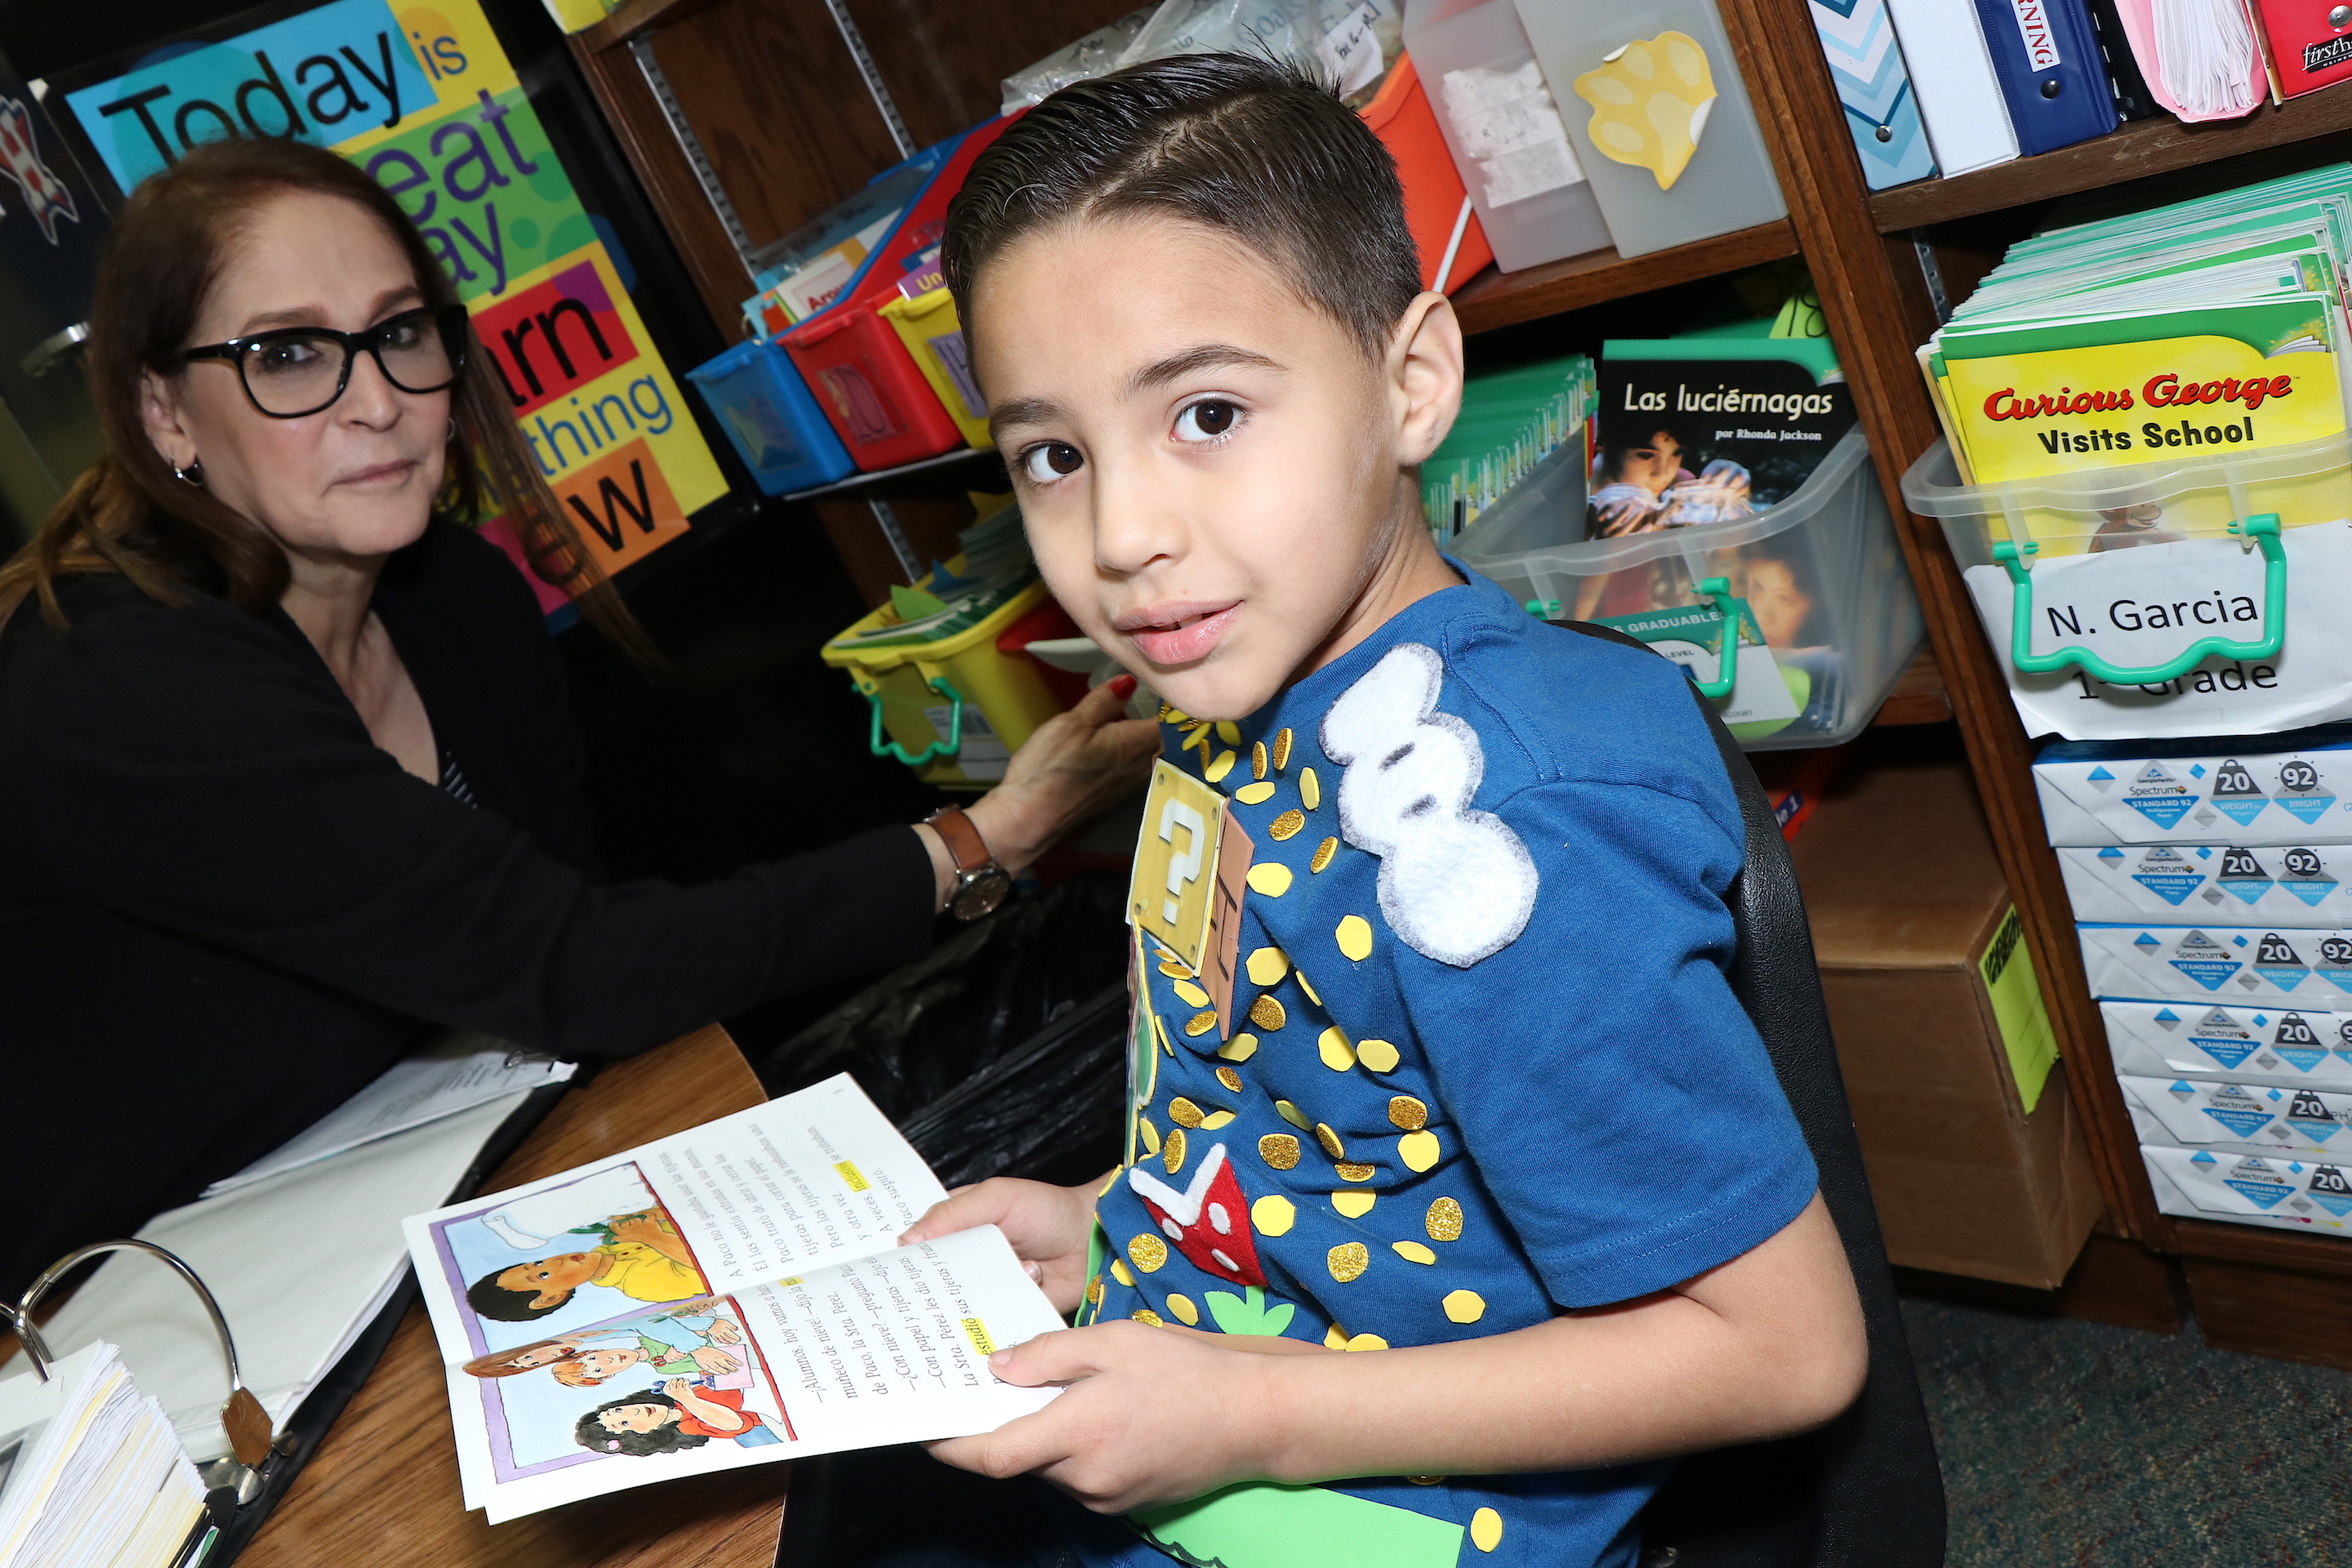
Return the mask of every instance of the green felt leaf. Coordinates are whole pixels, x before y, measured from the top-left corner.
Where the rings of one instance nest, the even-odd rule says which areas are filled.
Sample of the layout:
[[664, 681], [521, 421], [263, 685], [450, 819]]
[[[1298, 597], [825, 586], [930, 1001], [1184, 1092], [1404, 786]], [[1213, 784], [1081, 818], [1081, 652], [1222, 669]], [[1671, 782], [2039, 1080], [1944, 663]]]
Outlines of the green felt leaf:
[[1139, 1511], [1129, 1518], [1155, 1544], [1189, 1564], [1227, 1568], [1454, 1568], [1465, 1531], [1459, 1524], [1318, 1487], [1290, 1487], [1258, 1481], [1239, 1485], [1175, 1507]]

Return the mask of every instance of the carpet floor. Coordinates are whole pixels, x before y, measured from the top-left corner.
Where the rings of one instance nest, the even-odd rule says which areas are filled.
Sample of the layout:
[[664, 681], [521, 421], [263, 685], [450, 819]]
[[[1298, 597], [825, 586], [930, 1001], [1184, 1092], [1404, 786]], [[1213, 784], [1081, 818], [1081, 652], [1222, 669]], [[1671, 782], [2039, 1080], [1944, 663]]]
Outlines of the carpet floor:
[[2352, 1568], [2352, 1373], [2211, 1350], [2191, 1327], [2172, 1338], [2088, 1322], [2038, 1319], [1908, 1298], [1904, 1313], [1936, 1439], [1948, 1502], [1948, 1568]]

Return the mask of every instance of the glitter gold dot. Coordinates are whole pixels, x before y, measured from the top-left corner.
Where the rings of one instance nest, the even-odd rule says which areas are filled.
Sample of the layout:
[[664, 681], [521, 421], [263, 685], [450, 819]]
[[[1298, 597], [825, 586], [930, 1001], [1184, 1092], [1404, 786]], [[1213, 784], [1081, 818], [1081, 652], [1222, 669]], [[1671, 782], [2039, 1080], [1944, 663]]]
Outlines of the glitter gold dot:
[[1099, 1307], [1104, 1296], [1104, 1285], [1100, 1275], [1096, 1275], [1089, 1279], [1086, 1292], [1086, 1300], [1089, 1305]]
[[1350, 1337], [1341, 1348], [1348, 1352], [1362, 1352], [1381, 1351], [1391, 1348], [1389, 1342], [1379, 1335], [1367, 1332]]
[[1261, 1234], [1270, 1237], [1277, 1237], [1287, 1234], [1294, 1226], [1297, 1209], [1290, 1200], [1278, 1194], [1270, 1194], [1260, 1198], [1253, 1205], [1250, 1213], [1253, 1226]]
[[1356, 1058], [1343, 1031], [1336, 1025], [1324, 1030], [1318, 1039], [1318, 1053], [1324, 1065], [1335, 1071], [1345, 1072], [1354, 1068]]
[[1311, 1124], [1295, 1104], [1286, 1100], [1278, 1100], [1274, 1103], [1277, 1113], [1293, 1125], [1303, 1130], [1310, 1129]]
[[1336, 856], [1339, 842], [1338, 837], [1327, 837], [1314, 851], [1309, 862], [1309, 873], [1318, 873], [1328, 867]]
[[1196, 1306], [1184, 1294], [1171, 1294], [1167, 1297], [1164, 1304], [1171, 1315], [1187, 1326], [1197, 1325], [1201, 1314]]
[[1204, 1010], [1194, 1015], [1184, 1026], [1184, 1031], [1188, 1037], [1198, 1037], [1214, 1029], [1217, 1026], [1217, 1014], [1213, 1010]]
[[1181, 1127], [1171, 1131], [1163, 1143], [1161, 1157], [1166, 1171], [1172, 1175], [1183, 1166], [1186, 1155], [1186, 1134]]
[[1344, 1145], [1337, 1133], [1326, 1123], [1318, 1122], [1313, 1130], [1315, 1137], [1327, 1154], [1335, 1161], [1341, 1161], [1345, 1159], [1346, 1152]]
[[1234, 799], [1240, 804], [1252, 805], [1262, 804], [1275, 796], [1277, 787], [1274, 781], [1262, 781], [1243, 785], [1234, 793]]
[[1180, 725], [1189, 722], [1189, 716], [1169, 704], [1162, 702], [1160, 707], [1159, 717], [1161, 722]]
[[1235, 1120], [1235, 1113], [1230, 1110], [1220, 1110], [1206, 1113], [1201, 1124], [1202, 1130], [1208, 1131], [1219, 1130]]
[[1377, 1072], [1386, 1073], [1394, 1071], [1401, 1059], [1400, 1054], [1393, 1045], [1384, 1040], [1368, 1039], [1357, 1043], [1358, 1058], [1364, 1066]]
[[1267, 831], [1275, 841], [1284, 841], [1293, 837], [1304, 828], [1306, 822], [1305, 814], [1295, 807], [1279, 815], [1269, 826]]
[[1310, 1002], [1319, 1006], [1321, 1003], [1319, 995], [1302, 971], [1293, 971], [1296, 982]]
[[1215, 1076], [1220, 1083], [1230, 1092], [1239, 1093], [1244, 1086], [1239, 1073], [1230, 1066], [1221, 1066], [1215, 1069]]
[[1427, 1171], [1439, 1162], [1441, 1155], [1439, 1141], [1434, 1133], [1424, 1130], [1409, 1133], [1399, 1140], [1398, 1150], [1400, 1158], [1408, 1168], [1417, 1173]]
[[1335, 1171], [1343, 1180], [1353, 1183], [1370, 1182], [1377, 1173], [1377, 1168], [1372, 1165], [1344, 1161], [1335, 1163]]
[[1209, 994], [1200, 986], [1188, 979], [1173, 980], [1170, 988], [1175, 995], [1191, 1006], [1196, 1008], [1208, 1007], [1211, 1004]]
[[1376, 1194], [1369, 1191], [1343, 1191], [1332, 1193], [1330, 1199], [1333, 1208], [1341, 1215], [1351, 1219], [1360, 1218], [1376, 1205]]
[[1111, 1260], [1110, 1271], [1113, 1278], [1121, 1287], [1133, 1288], [1135, 1281], [1123, 1260], [1115, 1258]]
[[1166, 1263], [1170, 1250], [1160, 1237], [1147, 1232], [1136, 1235], [1127, 1246], [1127, 1255], [1136, 1268], [1144, 1273], [1153, 1272]]
[[1237, 1036], [1218, 1049], [1217, 1054], [1222, 1058], [1235, 1062], [1246, 1061], [1254, 1055], [1257, 1047], [1256, 1037], [1244, 1033]]
[[1360, 962], [1370, 956], [1372, 949], [1372, 934], [1370, 925], [1360, 916], [1349, 914], [1339, 921], [1335, 932], [1336, 941], [1344, 956], [1352, 961]]
[[1135, 1310], [1130, 1315], [1133, 1321], [1151, 1326], [1162, 1326], [1163, 1321], [1157, 1313], [1147, 1308]]
[[1275, 736], [1271, 755], [1271, 761], [1274, 771], [1280, 772], [1286, 768], [1290, 756], [1294, 740], [1293, 730], [1285, 726]]
[[1263, 1161], [1273, 1168], [1285, 1171], [1296, 1168], [1301, 1159], [1301, 1145], [1294, 1135], [1278, 1133], [1263, 1135], [1258, 1142], [1258, 1151]]
[[1288, 959], [1279, 947], [1269, 945], [1252, 951], [1245, 962], [1245, 971], [1251, 982], [1261, 987], [1269, 987], [1278, 984], [1289, 971]]
[[1418, 1131], [1426, 1125], [1428, 1115], [1426, 1104], [1409, 1095], [1391, 1097], [1388, 1106], [1388, 1116], [1391, 1122], [1400, 1129], [1408, 1131]]
[[1433, 1265], [1436, 1262], [1436, 1254], [1428, 1247], [1421, 1243], [1411, 1241], [1398, 1241], [1391, 1244], [1392, 1248], [1399, 1256], [1417, 1264]]
[[1158, 966], [1161, 974], [1179, 979], [1189, 980], [1192, 978], [1192, 972], [1179, 962], [1172, 960], [1161, 960]]
[[1169, 1118], [1182, 1127], [1198, 1127], [1202, 1120], [1202, 1113], [1198, 1106], [1186, 1098], [1180, 1097], [1171, 1100], [1168, 1109]]
[[1280, 898], [1288, 889], [1294, 879], [1289, 868], [1277, 863], [1269, 862], [1254, 866], [1247, 875], [1247, 883], [1251, 889], [1267, 898]]
[[1497, 1511], [1490, 1507], [1481, 1507], [1474, 1514], [1470, 1528], [1471, 1540], [1482, 1552], [1492, 1552], [1499, 1543], [1505, 1531], [1503, 1522]]
[[1486, 1310], [1486, 1303], [1478, 1293], [1467, 1289], [1457, 1289], [1446, 1295], [1441, 1304], [1445, 1315], [1450, 1321], [1458, 1324], [1466, 1324], [1477, 1321], [1482, 1318]]
[[1139, 1116], [1137, 1123], [1139, 1138], [1148, 1153], [1157, 1154], [1161, 1147], [1156, 1127], [1147, 1119]]
[[1231, 721], [1216, 721], [1215, 730], [1219, 739], [1230, 745], [1238, 746], [1241, 739], [1238, 724]]
[[1439, 1197], [1432, 1202], [1425, 1215], [1424, 1231], [1433, 1241], [1450, 1242], [1459, 1238], [1464, 1229], [1464, 1215], [1460, 1204], [1453, 1197]]
[[1298, 781], [1302, 801], [1306, 808], [1311, 811], [1318, 808], [1320, 802], [1319, 782], [1313, 767], [1303, 767]]
[[1268, 773], [1268, 752], [1264, 742], [1253, 742], [1251, 751], [1252, 772], [1254, 779], [1264, 780]]
[[1236, 762], [1234, 752], [1228, 750], [1218, 752], [1204, 770], [1203, 776], [1208, 783], [1214, 784], [1219, 783], [1231, 772]]
[[1248, 1015], [1251, 1021], [1261, 1028], [1269, 1032], [1277, 1031], [1284, 1027], [1286, 1021], [1286, 1013], [1280, 1002], [1272, 995], [1262, 994], [1252, 1003]]
[[1327, 1256], [1327, 1267], [1332, 1278], [1341, 1283], [1352, 1282], [1365, 1273], [1370, 1260], [1369, 1249], [1362, 1242], [1349, 1242], [1330, 1248]]
[[1349, 1337], [1343, 1328], [1335, 1321], [1328, 1328], [1324, 1340], [1327, 1348], [1334, 1350], [1344, 1350], [1348, 1342]]

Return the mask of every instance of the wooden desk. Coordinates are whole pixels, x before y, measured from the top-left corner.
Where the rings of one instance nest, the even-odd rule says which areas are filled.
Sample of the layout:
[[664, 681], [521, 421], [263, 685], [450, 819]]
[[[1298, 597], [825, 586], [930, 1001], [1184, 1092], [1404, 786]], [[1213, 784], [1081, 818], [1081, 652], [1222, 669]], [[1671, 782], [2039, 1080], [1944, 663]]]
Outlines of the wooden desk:
[[[423, 1305], [410, 1310], [377, 1367], [237, 1562], [240, 1568], [318, 1568], [323, 1564], [433, 1568], [770, 1568], [777, 1552], [788, 1465], [672, 1481], [570, 1505], [490, 1528], [479, 1513], [464, 1510], [442, 1362]], [[750, 1107], [766, 1096], [730, 1036], [715, 1025], [600, 1073], [587, 1087], [566, 1097], [483, 1189], [491, 1192], [534, 1180]]]

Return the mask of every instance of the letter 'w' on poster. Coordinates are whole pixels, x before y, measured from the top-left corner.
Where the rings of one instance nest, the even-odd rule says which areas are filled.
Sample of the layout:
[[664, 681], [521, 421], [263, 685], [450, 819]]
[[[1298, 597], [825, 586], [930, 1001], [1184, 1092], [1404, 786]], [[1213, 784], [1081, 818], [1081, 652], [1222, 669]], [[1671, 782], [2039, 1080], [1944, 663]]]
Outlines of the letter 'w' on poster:
[[[45, 100], [85, 159], [126, 192], [203, 142], [236, 135], [289, 136], [341, 153], [373, 175], [410, 216], [472, 314], [480, 353], [566, 517], [608, 574], [687, 532], [690, 514], [725, 493], [725, 480], [629, 297], [623, 268], [579, 198], [477, 0], [444, 0], [396, 9], [388, 0], [331, 0], [327, 5], [269, 5], [71, 72], [47, 84]], [[517, 531], [502, 515], [474, 520], [517, 563], [548, 614], [565, 608], [568, 596], [532, 570]]]
[[1218, 1016], [1220, 1038], [1229, 1037], [1242, 901], [1255, 849], [1244, 831], [1227, 814], [1223, 798], [1214, 790], [1163, 760], [1156, 763], [1138, 844], [1129, 899], [1129, 922], [1172, 953], [1209, 993]]

